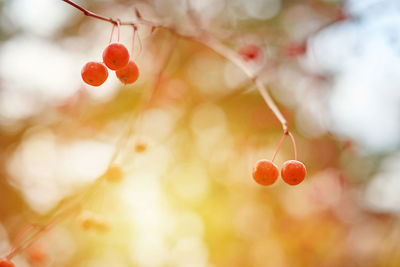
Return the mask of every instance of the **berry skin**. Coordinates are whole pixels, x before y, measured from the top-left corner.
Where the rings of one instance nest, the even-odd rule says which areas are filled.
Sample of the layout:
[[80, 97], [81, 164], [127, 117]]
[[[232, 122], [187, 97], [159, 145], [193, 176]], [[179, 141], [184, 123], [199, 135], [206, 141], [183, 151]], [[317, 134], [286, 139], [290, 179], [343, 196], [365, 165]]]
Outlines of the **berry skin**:
[[82, 69], [81, 74], [82, 78], [84, 81], [86, 83], [93, 86], [99, 86], [105, 82], [108, 77], [108, 72], [106, 68], [102, 63], [96, 62], [87, 62]]
[[108, 45], [104, 51], [103, 54], [103, 61], [104, 63], [109, 69], [114, 70], [118, 70], [124, 67], [128, 64], [130, 56], [129, 53], [128, 49], [122, 44], [118, 43], [113, 43], [109, 45]]
[[5, 258], [1, 258], [3, 259], [0, 259], [0, 267], [15, 267], [15, 265], [9, 260]]
[[279, 173], [278, 167], [271, 161], [269, 160], [264, 160], [264, 159], [258, 161], [253, 169], [252, 174], [253, 178], [258, 184], [266, 186], [271, 185], [277, 180]]
[[281, 176], [282, 178], [287, 184], [292, 185], [296, 185], [300, 183], [305, 179], [306, 173], [306, 168], [304, 164], [299, 161], [295, 160], [289, 160], [284, 163], [281, 170]]
[[129, 63], [124, 67], [116, 71], [116, 75], [121, 82], [125, 84], [131, 84], [135, 82], [138, 78], [139, 74], [139, 70], [137, 66], [133, 61], [129, 61]]

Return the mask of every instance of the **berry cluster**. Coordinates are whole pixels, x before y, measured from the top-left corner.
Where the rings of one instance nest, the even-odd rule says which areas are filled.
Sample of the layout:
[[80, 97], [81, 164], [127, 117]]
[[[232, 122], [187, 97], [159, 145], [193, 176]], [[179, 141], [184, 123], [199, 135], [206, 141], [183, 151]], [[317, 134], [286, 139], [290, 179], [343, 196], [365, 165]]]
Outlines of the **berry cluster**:
[[[137, 66], [134, 61], [130, 59], [130, 55], [128, 50], [125, 45], [119, 43], [119, 23], [118, 26], [118, 43], [111, 43], [114, 27], [111, 34], [110, 43], [103, 52], [102, 57], [104, 62], [94, 62], [92, 61], [85, 64], [82, 69], [81, 74], [83, 81], [88, 84], [94, 86], [100, 86], [107, 80], [108, 76], [108, 71], [106, 66], [111, 70], [115, 71], [117, 77], [122, 83], [127, 84], [131, 84], [135, 82], [138, 78], [139, 74], [139, 70]], [[133, 43], [132, 45], [132, 51], [133, 49]]]
[[254, 180], [259, 184], [265, 186], [272, 185], [277, 179], [279, 175], [279, 171], [277, 166], [273, 162], [279, 150], [282, 143], [287, 135], [290, 135], [293, 143], [295, 155], [295, 160], [289, 160], [284, 163], [281, 170], [281, 177], [287, 184], [292, 185], [296, 185], [300, 183], [305, 179], [306, 173], [306, 169], [305, 165], [301, 162], [297, 160], [297, 152], [295, 143], [294, 138], [290, 132], [284, 134], [276, 150], [272, 160], [268, 160], [264, 159], [258, 161], [253, 169], [252, 174]]

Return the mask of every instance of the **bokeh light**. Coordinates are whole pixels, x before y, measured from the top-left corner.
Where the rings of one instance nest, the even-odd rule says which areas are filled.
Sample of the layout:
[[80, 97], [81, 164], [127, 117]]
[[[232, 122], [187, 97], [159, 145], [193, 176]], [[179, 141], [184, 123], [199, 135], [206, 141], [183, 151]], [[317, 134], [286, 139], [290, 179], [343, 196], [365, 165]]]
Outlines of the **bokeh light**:
[[[128, 47], [141, 72], [138, 81], [131, 85], [122, 85], [111, 70], [109, 79], [98, 88], [84, 84], [80, 75], [81, 67], [88, 61], [101, 61], [103, 51], [109, 42], [112, 24], [89, 17], [61, 0], [0, 0], [0, 257], [6, 256], [22, 229], [28, 229], [20, 243], [28, 245], [18, 250], [12, 261], [19, 267], [58, 266], [224, 267], [349, 266], [399, 266], [400, 162], [400, 77], [400, 2], [396, 0], [298, 0], [203, 0], [108, 1], [82, 0], [79, 4], [96, 13], [124, 21], [137, 21], [138, 11], [143, 18], [167, 25], [170, 29], [139, 24], [132, 48], [133, 27], [124, 25], [120, 32], [120, 41]], [[259, 93], [253, 79], [244, 73], [243, 68], [256, 75], [277, 104], [296, 140], [299, 159], [307, 166], [307, 178], [298, 186], [289, 186], [280, 177], [271, 187], [263, 187], [255, 183], [251, 175], [254, 164], [260, 159], [271, 159], [282, 135], [282, 127]], [[206, 33], [220, 41], [240, 63], [215, 52], [202, 39]], [[291, 140], [286, 138], [274, 162], [279, 166], [295, 157]], [[257, 55], [242, 55], [245, 46], [256, 46]], [[110, 163], [114, 169], [115, 179], [110, 178]], [[112, 40], [117, 40], [117, 29]]]

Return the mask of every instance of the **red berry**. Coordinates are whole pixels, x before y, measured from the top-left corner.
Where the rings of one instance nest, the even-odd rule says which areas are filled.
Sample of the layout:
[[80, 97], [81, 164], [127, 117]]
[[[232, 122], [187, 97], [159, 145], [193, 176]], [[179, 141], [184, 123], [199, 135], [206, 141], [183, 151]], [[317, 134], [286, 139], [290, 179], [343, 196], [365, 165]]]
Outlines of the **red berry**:
[[253, 178], [258, 184], [266, 186], [271, 185], [277, 180], [279, 173], [278, 168], [272, 161], [268, 160], [259, 160], [254, 167], [252, 172]]
[[262, 50], [259, 46], [252, 44], [249, 44], [242, 46], [238, 52], [244, 61], [252, 61], [258, 59], [262, 59], [263, 55], [263, 51]]
[[108, 72], [106, 68], [102, 63], [96, 62], [87, 62], [82, 69], [81, 74], [82, 78], [84, 81], [86, 83], [93, 86], [99, 86], [105, 82], [108, 77]]
[[108, 68], [112, 70], [116, 70], [120, 69], [124, 67], [128, 64], [130, 56], [128, 50], [123, 44], [119, 43], [113, 43], [109, 45], [108, 45], [104, 51], [103, 54], [103, 60], [105, 64]]
[[0, 259], [0, 267], [15, 267], [15, 265], [9, 260], [5, 258], [1, 258], [3, 259]]
[[292, 42], [287, 44], [284, 47], [284, 55], [289, 58], [294, 58], [304, 54], [307, 52], [307, 42], [297, 43]]
[[131, 84], [135, 82], [138, 78], [139, 74], [139, 70], [137, 66], [133, 61], [129, 61], [129, 63], [124, 67], [116, 71], [116, 75], [121, 82], [125, 84]]
[[284, 163], [281, 170], [281, 174], [282, 178], [287, 184], [292, 185], [296, 185], [300, 183], [305, 179], [306, 173], [306, 168], [304, 164], [299, 161], [295, 160], [289, 160]]

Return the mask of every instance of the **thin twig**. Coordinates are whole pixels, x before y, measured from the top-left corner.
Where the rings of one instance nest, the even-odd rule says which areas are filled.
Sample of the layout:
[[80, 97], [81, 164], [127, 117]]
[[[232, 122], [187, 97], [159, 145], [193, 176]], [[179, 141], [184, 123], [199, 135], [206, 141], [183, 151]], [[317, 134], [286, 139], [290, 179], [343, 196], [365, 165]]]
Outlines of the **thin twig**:
[[208, 36], [203, 36], [197, 40], [210, 48], [234, 64], [246, 74], [254, 83], [257, 89], [262, 96], [265, 102], [280, 122], [282, 126], [285, 135], [288, 131], [287, 121], [286, 120], [272, 99], [265, 86], [260, 80], [257, 74], [247, 67], [241, 59], [237, 55], [235, 51], [231, 50], [225, 46], [215, 39], [211, 38]]
[[173, 53], [176, 47], [176, 46], [178, 39], [173, 37], [172, 42], [169, 42], [167, 47], [163, 49], [159, 56], [156, 58], [159, 58], [159, 62], [160, 62], [154, 83], [153, 89], [147, 101], [147, 105], [144, 107], [146, 108], [151, 105], [151, 103], [153, 99], [158, 92], [162, 79], [162, 77]]
[[288, 134], [291, 138], [294, 150], [295, 160], [297, 161], [298, 158], [297, 153], [297, 148], [295, 140], [293, 136], [289, 131]]
[[284, 133], [280, 141], [279, 142], [278, 146], [277, 147], [271, 160], [273, 162], [275, 159], [279, 151], [281, 146], [287, 135], [288, 134]]

